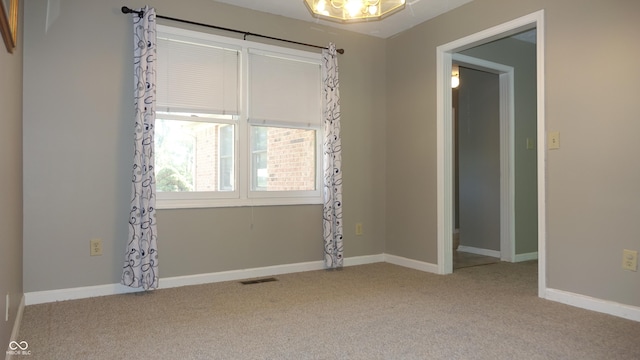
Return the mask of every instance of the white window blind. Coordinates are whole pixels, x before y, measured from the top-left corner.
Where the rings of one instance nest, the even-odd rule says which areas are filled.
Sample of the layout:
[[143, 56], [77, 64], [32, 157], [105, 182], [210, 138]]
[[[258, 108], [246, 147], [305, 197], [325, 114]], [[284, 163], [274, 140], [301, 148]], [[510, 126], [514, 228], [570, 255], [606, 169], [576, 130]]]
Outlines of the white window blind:
[[217, 47], [201, 42], [197, 39], [178, 40], [161, 38], [159, 34], [157, 52], [157, 110], [167, 112], [198, 112], [209, 114], [239, 115], [239, 52], [234, 49], [228, 49]]
[[319, 62], [308, 61], [279, 57], [265, 53], [250, 52], [249, 57], [249, 121], [253, 124], [271, 124], [289, 126], [305, 126], [320, 127], [322, 115], [321, 104], [321, 70]]

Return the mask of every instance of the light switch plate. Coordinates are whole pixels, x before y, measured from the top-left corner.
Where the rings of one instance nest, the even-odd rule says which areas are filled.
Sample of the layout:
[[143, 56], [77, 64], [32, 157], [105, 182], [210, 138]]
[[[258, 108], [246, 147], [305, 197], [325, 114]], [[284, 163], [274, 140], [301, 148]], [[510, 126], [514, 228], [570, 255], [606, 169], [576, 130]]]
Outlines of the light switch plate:
[[534, 139], [530, 138], [526, 138], [526, 148], [527, 150], [531, 150], [535, 148], [535, 143]]
[[547, 143], [548, 149], [559, 149], [560, 147], [560, 133], [556, 131], [557, 132], [549, 132], [548, 135]]
[[623, 269], [633, 271], [637, 271], [638, 252], [637, 251], [624, 249], [623, 252], [623, 263], [622, 265]]

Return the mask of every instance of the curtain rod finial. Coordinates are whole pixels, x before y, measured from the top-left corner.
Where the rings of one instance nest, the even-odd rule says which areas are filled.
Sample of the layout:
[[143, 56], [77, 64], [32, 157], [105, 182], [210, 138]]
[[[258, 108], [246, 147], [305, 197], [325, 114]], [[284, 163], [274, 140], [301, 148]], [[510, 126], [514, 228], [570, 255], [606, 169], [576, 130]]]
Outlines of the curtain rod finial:
[[124, 14], [133, 13], [139, 14], [138, 15], [141, 19], [143, 16], [143, 11], [136, 11], [126, 6], [122, 6], [121, 8], [121, 12]]
[[336, 52], [338, 52], [340, 54], [344, 54], [345, 50], [344, 52], [344, 49], [337, 49]]

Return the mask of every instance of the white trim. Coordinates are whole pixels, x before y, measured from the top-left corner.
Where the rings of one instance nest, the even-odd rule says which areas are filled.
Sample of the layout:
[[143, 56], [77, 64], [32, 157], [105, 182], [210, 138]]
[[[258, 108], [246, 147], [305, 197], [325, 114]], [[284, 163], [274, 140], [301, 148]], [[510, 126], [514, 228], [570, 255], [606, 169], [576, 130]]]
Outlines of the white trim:
[[143, 291], [140, 289], [135, 289], [119, 284], [104, 284], [106, 285], [101, 285], [51, 290], [24, 293], [26, 306], [53, 302], [71, 300], [88, 298], [118, 294], [133, 293]]
[[538, 252], [529, 252], [531, 253], [516, 254], [514, 258], [513, 262], [521, 262], [533, 260], [537, 260], [538, 258]]
[[438, 265], [411, 259], [394, 255], [384, 254], [384, 261], [392, 264], [426, 272], [438, 274], [439, 273], [439, 269]]
[[453, 137], [452, 122], [446, 119], [452, 119], [452, 94], [451, 87], [452, 53], [439, 46], [437, 50], [437, 123], [437, 157], [436, 161], [437, 169], [437, 235], [438, 257], [438, 274], [449, 274], [453, 272], [453, 252], [452, 248], [453, 238], [453, 193], [452, 188], [453, 164], [453, 158], [451, 142]]
[[502, 257], [501, 256], [501, 251], [486, 249], [473, 247], [460, 245], [458, 248], [458, 251], [475, 254], [480, 255], [493, 257], [498, 258]]
[[300, 205], [314, 205], [323, 204], [322, 198], [317, 196], [301, 197], [256, 198], [234, 198], [226, 199], [222, 198], [216, 199], [208, 199], [204, 198], [196, 199], [157, 199], [156, 209], [160, 210], [169, 209], [211, 208], [226, 207], [239, 207], [262, 206], [277, 206]]
[[[164, 289], [185, 286], [230, 281], [308, 271], [320, 270], [324, 269], [324, 262], [320, 260], [308, 262], [244, 269], [192, 275], [161, 278], [159, 282], [159, 289]], [[23, 301], [29, 305], [102, 296], [140, 292], [144, 290], [128, 287], [121, 284], [106, 284], [101, 285], [25, 293]], [[384, 254], [361, 256], [344, 259], [344, 266], [353, 266], [381, 262], [385, 259]]]
[[549, 300], [589, 310], [603, 313], [631, 320], [640, 322], [640, 307], [633, 306], [595, 298], [588, 296], [560, 290], [548, 288], [543, 297]]
[[501, 260], [512, 262], [515, 255], [515, 145], [515, 91], [514, 68], [510, 67], [511, 69], [499, 75], [500, 93], [500, 160], [501, 164], [500, 187], [500, 226], [501, 230], [500, 241], [501, 246], [500, 251]]
[[546, 269], [546, 160], [545, 129], [546, 125], [545, 114], [545, 63], [544, 10], [540, 10], [534, 15], [536, 19], [536, 32], [537, 42], [536, 46], [537, 82], [537, 169], [538, 200], [537, 202], [538, 214], [538, 290], [539, 296], [543, 296], [547, 288]]
[[539, 255], [538, 278], [538, 295], [543, 298], [546, 287], [546, 249], [545, 172], [545, 130], [544, 43], [544, 9], [536, 12], [437, 47], [436, 51], [437, 73], [437, 207], [438, 273], [443, 274], [451, 273], [453, 268], [452, 253], [452, 169], [452, 154], [451, 145], [452, 133], [450, 121], [451, 115], [451, 72], [452, 54], [536, 27], [537, 35], [536, 57], [537, 61], [537, 126], [538, 220], [538, 251]]
[[[10, 341], [21, 341], [24, 339], [18, 339], [19, 334], [25, 306], [25, 296], [23, 295], [20, 302], [15, 319], [10, 337]], [[6, 354], [5, 360], [15, 359], [18, 358], [11, 354]]]
[[452, 53], [452, 60], [459, 64], [473, 69], [491, 73], [495, 74], [510, 73], [514, 73], [514, 68], [510, 66], [470, 56], [458, 53]]
[[292, 273], [319, 270], [325, 269], [322, 261], [309, 262], [272, 266], [258, 268], [234, 270], [212, 273], [172, 277], [159, 280], [160, 289], [172, 288], [184, 286], [195, 285], [238, 280], [278, 275]]

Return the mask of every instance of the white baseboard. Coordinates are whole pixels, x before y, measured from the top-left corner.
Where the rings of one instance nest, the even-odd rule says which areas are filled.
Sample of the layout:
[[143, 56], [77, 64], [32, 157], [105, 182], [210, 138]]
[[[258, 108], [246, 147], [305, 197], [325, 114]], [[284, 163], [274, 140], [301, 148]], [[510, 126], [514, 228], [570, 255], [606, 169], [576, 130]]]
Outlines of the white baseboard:
[[[272, 276], [291, 273], [319, 270], [325, 269], [324, 261], [313, 261], [311, 262], [297, 263], [248, 269], [234, 270], [221, 272], [174, 277], [164, 278], [160, 279], [159, 286], [160, 289], [203, 284], [227, 281], [233, 281], [246, 279]], [[353, 257], [344, 259], [344, 266], [353, 266], [380, 262], [384, 261], [383, 254]]]
[[538, 258], [538, 252], [532, 252], [530, 253], [516, 254], [514, 260], [514, 262], [521, 262], [533, 260], [537, 260]]
[[235, 270], [212, 273], [200, 274], [165, 278], [161, 278], [159, 282], [159, 289], [171, 288], [185, 286], [230, 281], [279, 275], [283, 274], [310, 271], [319, 270], [324, 269], [324, 265], [323, 261], [308, 262], [255, 268]]
[[393, 264], [422, 271], [438, 274], [438, 265], [424, 262], [393, 255], [388, 254], [384, 254], [384, 261]]
[[[164, 278], [160, 279], [160, 289], [217, 282], [237, 280], [324, 269], [323, 261], [308, 262], [220, 272], [214, 273]], [[120, 284], [109, 284], [94, 286], [25, 293], [20, 304], [10, 339], [15, 340], [19, 333], [24, 306], [45, 303], [110, 295], [139, 292], [144, 290], [131, 288]], [[631, 306], [555, 289], [546, 289], [544, 298], [569, 305], [616, 316], [640, 322], [640, 307]], [[344, 266], [354, 266], [381, 262], [385, 262], [430, 273], [438, 274], [438, 265], [389, 254], [377, 254], [344, 259]], [[537, 252], [516, 256], [516, 261], [524, 261], [533, 259], [534, 254], [537, 258]], [[485, 255], [487, 250], [465, 247], [463, 251], [474, 252], [466, 249], [474, 249], [486, 251], [480, 255]]]
[[383, 262], [385, 261], [385, 254], [379, 254], [375, 255], [369, 255], [354, 257], [344, 258], [344, 266], [353, 266], [369, 264]]
[[[279, 275], [283, 274], [319, 270], [324, 269], [324, 261], [316, 261], [272, 266], [248, 269], [244, 269], [202, 274], [161, 278], [159, 282], [159, 289], [162, 289], [227, 281], [233, 281], [246, 279]], [[102, 285], [54, 290], [30, 292], [25, 294], [25, 304], [29, 305], [102, 296], [131, 293], [145, 291], [141, 289], [128, 287], [121, 284], [108, 284]], [[384, 254], [344, 258], [344, 266], [352, 266], [380, 262], [384, 262]]]
[[635, 321], [640, 321], [640, 307], [638, 307], [600, 299], [578, 294], [560, 290], [547, 288], [545, 292], [545, 298], [549, 300], [558, 302], [576, 307], [599, 312]]
[[71, 300], [95, 297], [119, 294], [139, 292], [143, 290], [129, 287], [119, 284], [107, 284], [101, 285], [83, 287], [62, 289], [31, 292], [25, 293], [25, 305], [31, 305], [61, 301]]
[[457, 250], [463, 252], [471, 253], [485, 256], [489, 256], [498, 258], [502, 257], [500, 251], [485, 249], [473, 247], [468, 246], [460, 245]]
[[[25, 304], [25, 296], [23, 295], [20, 302], [17, 312], [15, 320], [10, 337], [10, 341], [16, 341], [20, 342], [24, 339], [18, 339], [18, 335], [20, 330]], [[7, 353], [5, 359], [6, 360], [10, 360], [18, 358], [11, 354]]]

